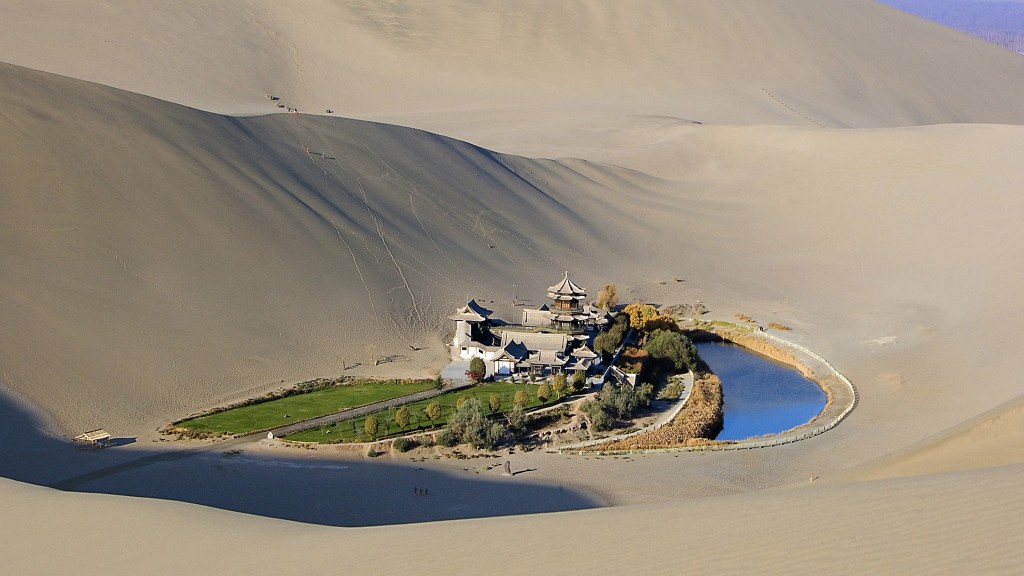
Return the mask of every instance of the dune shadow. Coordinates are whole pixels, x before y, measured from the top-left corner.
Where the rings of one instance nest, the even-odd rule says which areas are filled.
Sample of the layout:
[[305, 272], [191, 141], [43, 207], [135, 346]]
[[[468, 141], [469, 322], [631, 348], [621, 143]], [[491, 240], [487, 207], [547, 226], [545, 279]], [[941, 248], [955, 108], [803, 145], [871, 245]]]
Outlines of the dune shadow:
[[46, 433], [41, 420], [8, 397], [0, 393], [0, 437], [12, 440], [0, 444], [0, 475], [15, 480], [74, 491], [175, 500], [244, 513], [308, 523], [337, 526], [368, 526], [561, 511], [601, 506], [597, 498], [573, 489], [500, 476], [500, 471], [466, 463], [466, 469], [432, 468], [428, 463], [410, 464], [377, 460], [335, 459], [281, 447], [281, 455], [250, 455], [243, 444], [200, 451], [141, 447], [131, 437], [105, 449], [81, 451], [69, 442]]
[[134, 444], [138, 439], [134, 437], [115, 437], [108, 441], [106, 444], [107, 447], [113, 447], [124, 446], [130, 444]]

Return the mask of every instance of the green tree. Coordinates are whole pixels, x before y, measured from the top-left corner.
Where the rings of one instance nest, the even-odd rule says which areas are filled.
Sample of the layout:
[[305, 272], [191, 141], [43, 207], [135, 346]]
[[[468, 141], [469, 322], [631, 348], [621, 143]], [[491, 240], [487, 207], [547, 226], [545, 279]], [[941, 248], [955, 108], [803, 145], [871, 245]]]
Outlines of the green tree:
[[629, 328], [630, 320], [630, 316], [625, 313], [619, 313], [608, 328], [597, 336], [594, 341], [594, 347], [595, 351], [609, 356], [614, 353], [622, 342]]
[[492, 393], [489, 398], [488, 405], [492, 414], [496, 412], [500, 409], [501, 403], [500, 397], [496, 394]]
[[663, 365], [679, 370], [685, 367], [691, 371], [696, 369], [699, 357], [695, 345], [684, 334], [670, 330], [663, 330], [659, 329], [652, 332], [649, 336], [644, 348], [651, 358]]
[[410, 421], [410, 412], [407, 406], [401, 406], [397, 411], [395, 415], [395, 422], [403, 431]]
[[537, 392], [537, 396], [538, 400], [543, 403], [547, 401], [551, 396], [552, 392], [551, 388], [547, 382], [542, 382], [538, 387]]
[[366, 433], [371, 439], [375, 438], [378, 431], [379, 427], [378, 421], [375, 415], [371, 414], [372, 415], [367, 416], [364, 422], [364, 429]]
[[521, 407], [525, 407], [529, 400], [528, 396], [525, 390], [520, 389], [516, 391], [513, 397], [513, 404]]
[[437, 401], [433, 401], [426, 406], [424, 410], [424, 414], [430, 419], [433, 426], [436, 421], [440, 418], [441, 414], [441, 404]]
[[577, 392], [581, 391], [584, 387], [586, 383], [586, 374], [582, 371], [576, 371], [571, 381], [571, 386], [573, 391]]
[[441, 375], [442, 374], [438, 374], [435, 379], [434, 384], [435, 389], [438, 390], [442, 390], [444, 387], [444, 381]]
[[552, 382], [551, 389], [556, 398], [560, 398], [564, 395], [566, 388], [567, 383], [565, 374], [557, 374], [552, 378]]
[[606, 331], [597, 335], [594, 340], [594, 348], [595, 352], [608, 356], [612, 355], [618, 347], [621, 337], [618, 337], [610, 331]]
[[470, 360], [469, 368], [466, 372], [466, 376], [470, 378], [475, 383], [480, 383], [486, 375], [486, 365], [483, 359], [479, 357], [475, 357]]

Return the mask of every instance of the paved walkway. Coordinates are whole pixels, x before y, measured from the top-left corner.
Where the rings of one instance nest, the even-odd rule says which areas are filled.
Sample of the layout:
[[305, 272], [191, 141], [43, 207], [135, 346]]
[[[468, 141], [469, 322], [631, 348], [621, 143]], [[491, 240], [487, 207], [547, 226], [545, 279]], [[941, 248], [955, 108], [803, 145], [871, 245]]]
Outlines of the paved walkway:
[[[824, 358], [803, 346], [771, 334], [759, 333], [750, 335], [771, 342], [795, 356], [800, 363], [814, 374], [812, 379], [829, 389], [831, 399], [822, 412], [809, 423], [779, 434], [767, 437], [735, 441], [712, 442], [695, 446], [642, 450], [609, 451], [608, 454], [711, 451], [753, 449], [783, 445], [808, 439], [828, 431], [835, 427], [850, 414], [859, 402], [857, 390], [849, 380]], [[558, 452], [572, 452], [568, 446], [551, 451]]]
[[672, 421], [688, 401], [693, 388], [694, 376], [692, 372], [682, 376], [684, 389], [679, 399], [665, 412], [656, 418], [655, 422], [639, 430], [624, 434], [553, 447], [548, 452], [556, 453], [575, 450], [628, 438], [657, 430]]
[[445, 381], [458, 382], [468, 381], [468, 380], [465, 374], [469, 369], [470, 362], [467, 360], [456, 360], [458, 361], [453, 361], [441, 371], [440, 375]]

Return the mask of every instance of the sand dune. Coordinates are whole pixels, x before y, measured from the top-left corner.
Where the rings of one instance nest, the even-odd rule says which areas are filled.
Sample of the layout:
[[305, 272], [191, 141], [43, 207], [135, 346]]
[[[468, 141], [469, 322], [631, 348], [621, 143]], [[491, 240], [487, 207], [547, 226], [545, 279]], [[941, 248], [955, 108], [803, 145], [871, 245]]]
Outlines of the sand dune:
[[119, 2], [17, 1], [5, 3], [0, 53], [7, 62], [93, 81], [212, 111], [233, 114], [262, 114], [275, 109], [263, 96], [276, 93], [290, 106], [318, 114], [329, 108], [346, 117], [381, 120], [435, 131], [508, 153], [565, 157], [566, 147], [629, 130], [645, 117], [668, 117], [713, 124], [781, 124], [838, 127], [880, 127], [958, 122], [1024, 123], [1024, 107], [1018, 97], [1024, 62], [1019, 56], [867, 0], [831, 4], [808, 0], [766, 3], [753, 0], [723, 3], [710, 0], [683, 2], [465, 2], [449, 0], [420, 4], [384, 2], [288, 2], [257, 0], [210, 3], [148, 2], [144, 11]]
[[[18, 569], [62, 570], [84, 553], [95, 572], [108, 557], [117, 571], [150, 557], [154, 572], [180, 570], [190, 549], [199, 563], [239, 572], [254, 567], [375, 563], [399, 539], [409, 560], [431, 573], [479, 565], [491, 541], [524, 550], [583, 531], [587, 546], [550, 548], [500, 568], [505, 572], [565, 567], [787, 571], [886, 571], [1009, 572], [1019, 565], [1021, 439], [1017, 344], [1024, 336], [1024, 230], [1021, 225], [1024, 59], [865, 0], [835, 4], [796, 0], [785, 2], [588, 3], [280, 3], [151, 3], [143, 13], [117, 3], [5, 3], [0, 46], [0, 63], [0, 377], [3, 385], [44, 412], [38, 420], [17, 413], [5, 423], [63, 433], [94, 426], [145, 439], [158, 424], [194, 410], [306, 378], [342, 373], [394, 376], [428, 373], [444, 364], [445, 315], [466, 297], [480, 298], [507, 316], [512, 291], [537, 294], [566, 268], [587, 288], [616, 281], [623, 296], [663, 303], [705, 301], [719, 319], [741, 312], [794, 327], [789, 337], [821, 353], [859, 386], [860, 405], [840, 427], [814, 439], [769, 451], [641, 459], [627, 466], [529, 455], [539, 487], [566, 486], [622, 507], [557, 514], [360, 530], [329, 529], [163, 502], [67, 493], [2, 480], [3, 554]], [[0, 450], [6, 475], [45, 484], [100, 465], [49, 441], [38, 451], [16, 441]], [[337, 117], [278, 114], [264, 93], [279, 94], [289, 106], [424, 128], [446, 135]], [[452, 562], [423, 567], [420, 557], [458, 539], [469, 552]], [[98, 482], [90, 490], [157, 496], [167, 493]], [[121, 535], [101, 542], [80, 534], [100, 515], [97, 533]], [[60, 513], [67, 522], [26, 532], [23, 527]], [[137, 446], [101, 456], [106, 463], [131, 458]], [[626, 533], [646, 547], [619, 554]], [[248, 553], [254, 543], [272, 537], [283, 545]], [[69, 556], [44, 554], [58, 541]]]
[[[602, 227], [613, 218], [585, 221], [572, 215], [586, 211], [580, 196], [603, 185], [564, 166], [505, 157], [426, 133], [346, 120], [287, 115], [258, 118], [227, 118], [79, 82], [3, 65], [3, 98], [8, 102], [2, 149], [8, 169], [4, 171], [5, 301], [6, 384], [62, 415], [70, 394], [79, 416], [66, 418], [72, 430], [95, 423], [112, 426], [151, 424], [158, 411], [190, 412], [208, 403], [314, 374], [341, 374], [342, 367], [393, 354], [404, 356], [374, 373], [426, 373], [444, 366], [446, 317], [465, 296], [510, 298], [511, 284], [530, 270], [547, 268], [551, 276], [567, 265], [595, 278]], [[521, 280], [523, 286], [543, 283], [546, 278]], [[638, 221], [626, 216], [620, 225], [635, 226]], [[413, 353], [408, 344], [427, 347]]]
[[[0, 528], [0, 544], [8, 569], [18, 573], [65, 572], [106, 573], [126, 565], [153, 574], [177, 574], [197, 567], [228, 574], [330, 570], [336, 569], [439, 574], [487, 569], [500, 574], [533, 574], [540, 570], [580, 570], [597, 573], [644, 572], [667, 574], [686, 570], [722, 573], [804, 573], [861, 574], [865, 572], [1014, 574], [1024, 560], [1020, 546], [1009, 545], [1024, 527], [1020, 465], [991, 471], [883, 481], [717, 497], [653, 506], [600, 509], [556, 514], [359, 529], [328, 528], [222, 512], [174, 502], [128, 499], [103, 495], [55, 493], [47, 489], [0, 480], [4, 502], [19, 501], [4, 511], [6, 520]], [[63, 518], [46, 529], [47, 536], [13, 547], [11, 542], [25, 542], [20, 527], [36, 525], [40, 518]], [[555, 546], [548, 543], [566, 538], [569, 533], [573, 545]], [[495, 555], [508, 558], [496, 564]], [[400, 545], [401, 553], [388, 552]]]

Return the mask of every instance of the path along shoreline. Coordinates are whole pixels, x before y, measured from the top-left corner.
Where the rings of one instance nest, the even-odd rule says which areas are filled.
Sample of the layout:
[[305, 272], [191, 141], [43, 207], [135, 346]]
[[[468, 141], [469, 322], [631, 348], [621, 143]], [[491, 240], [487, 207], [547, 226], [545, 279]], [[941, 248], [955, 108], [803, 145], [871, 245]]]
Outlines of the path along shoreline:
[[[816, 417], [807, 423], [787, 431], [765, 437], [734, 441], [710, 441], [690, 446], [624, 450], [593, 450], [593, 446], [656, 430], [659, 426], [646, 428], [633, 434], [607, 438], [598, 442], [584, 443], [589, 449], [577, 444], [547, 450], [551, 453], [585, 455], [614, 455], [737, 450], [763, 448], [787, 444], [811, 438], [832, 429], [848, 416], [856, 406], [858, 401], [857, 391], [852, 382], [821, 356], [801, 345], [762, 331], [754, 332], [740, 326], [730, 327], [696, 321], [689, 328], [703, 331], [788, 365], [797, 370], [820, 387], [826, 395], [826, 405]], [[672, 410], [677, 413], [685, 403]]]

